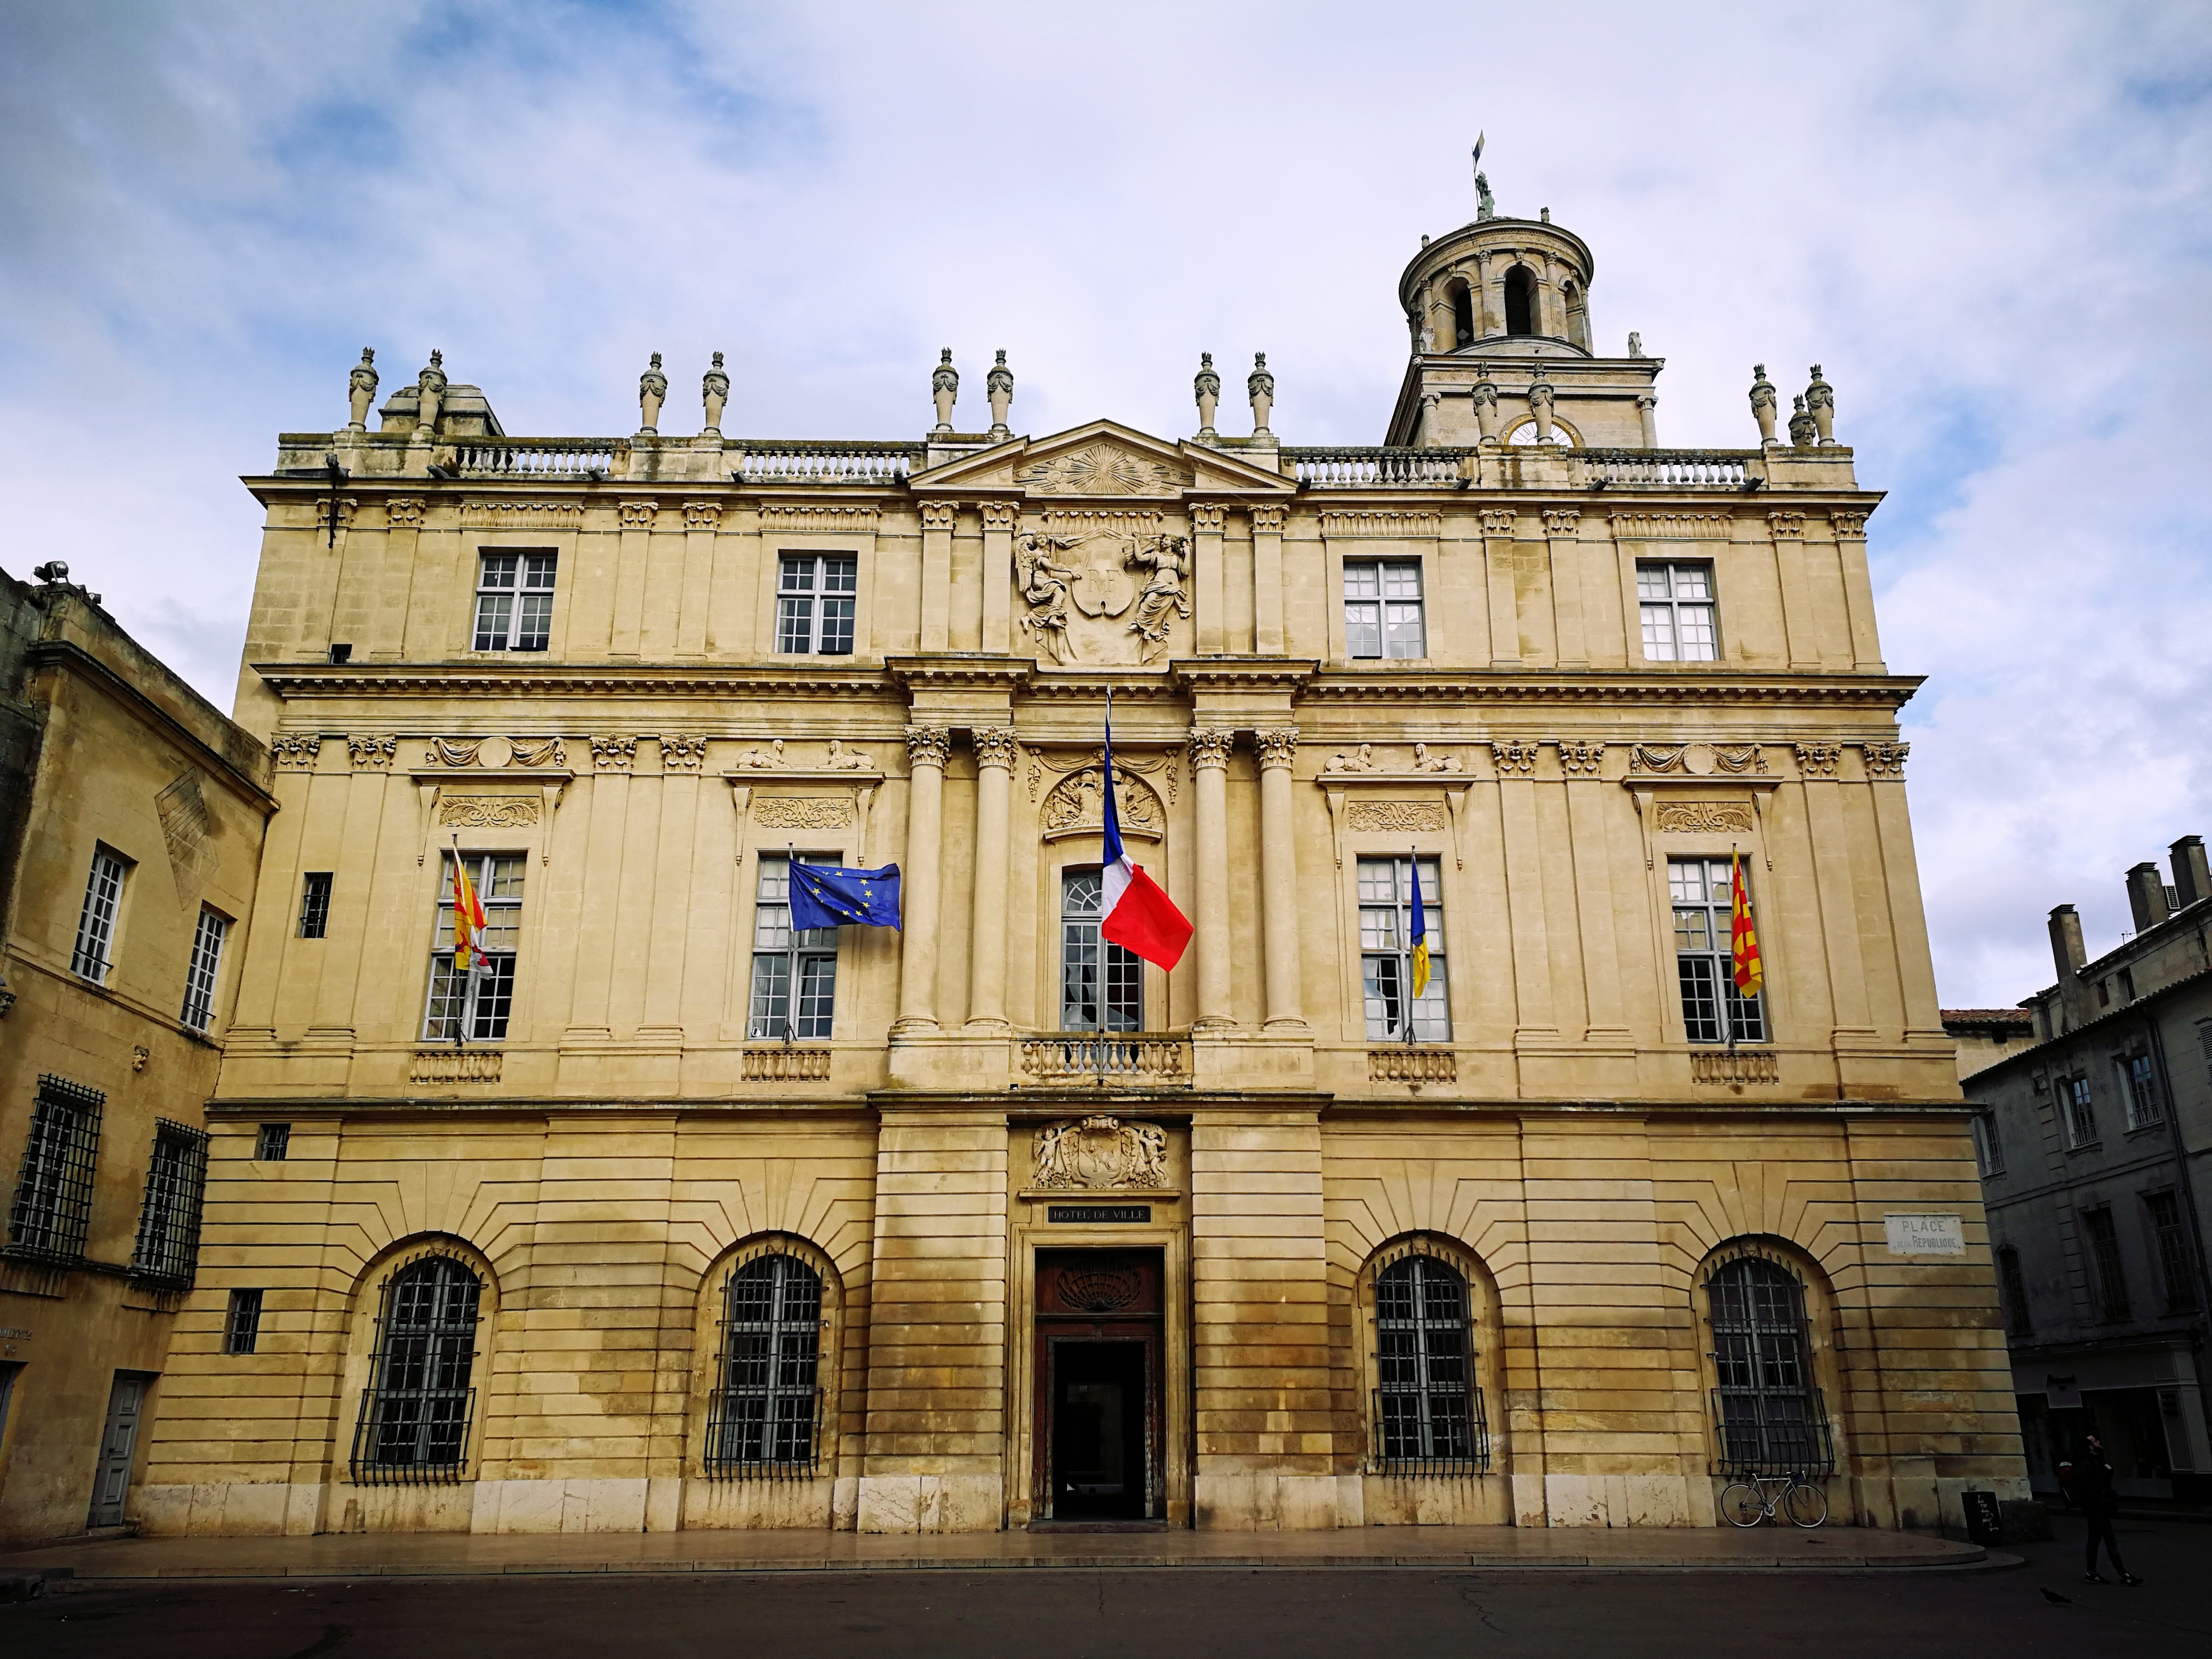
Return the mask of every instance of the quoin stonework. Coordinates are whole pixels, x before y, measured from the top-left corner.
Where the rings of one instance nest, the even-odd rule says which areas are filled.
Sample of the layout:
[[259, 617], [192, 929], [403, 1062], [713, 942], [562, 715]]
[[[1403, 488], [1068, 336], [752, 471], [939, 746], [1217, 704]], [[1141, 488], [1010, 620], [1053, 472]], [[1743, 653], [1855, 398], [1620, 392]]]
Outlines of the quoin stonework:
[[[1194, 437], [1096, 422], [1019, 436], [1014, 365], [936, 365], [923, 436], [872, 443], [727, 436], [728, 369], [647, 368], [630, 437], [516, 439], [438, 357], [385, 401], [365, 361], [343, 427], [287, 434], [252, 489], [268, 514], [236, 716], [272, 753], [273, 818], [212, 1103], [205, 1245], [152, 1411], [135, 1514], [151, 1532], [507, 1531], [757, 1527], [956, 1531], [1109, 1519], [1232, 1529], [1425, 1522], [1707, 1526], [1733, 1474], [1790, 1469], [1825, 1482], [1836, 1522], [1955, 1526], [1965, 1488], [2027, 1496], [1969, 1127], [1930, 972], [1895, 717], [1917, 685], [1881, 660], [1865, 553], [1872, 512], [1817, 369], [1802, 397], [1757, 374], [1740, 448], [1659, 447], [1656, 356], [1600, 350], [1589, 249], [1550, 220], [1487, 216], [1422, 246], [1399, 287], [1412, 353], [1381, 447], [1298, 447], [1293, 377], [1257, 354], [1198, 363]], [[1165, 974], [1099, 939], [1100, 829], [1110, 787], [1126, 845], [1196, 925], [1188, 955]], [[904, 927], [791, 930], [790, 860], [902, 869]], [[1765, 989], [1735, 994], [1726, 940], [1737, 854], [1765, 944]], [[453, 860], [485, 904], [485, 969], [454, 971]], [[1417, 872], [1433, 974], [1412, 994], [1410, 905]], [[258, 1305], [255, 1340], [234, 1340], [238, 1297]], [[1110, 687], [1116, 775], [1097, 769]]]

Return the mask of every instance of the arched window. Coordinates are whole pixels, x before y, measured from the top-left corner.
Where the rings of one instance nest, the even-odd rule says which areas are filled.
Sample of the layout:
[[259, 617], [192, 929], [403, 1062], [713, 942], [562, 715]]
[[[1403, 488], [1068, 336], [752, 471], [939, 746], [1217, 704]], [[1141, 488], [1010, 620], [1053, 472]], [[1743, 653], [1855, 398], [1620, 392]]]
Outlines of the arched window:
[[374, 1358], [357, 1422], [351, 1461], [352, 1479], [359, 1484], [430, 1484], [459, 1480], [465, 1459], [474, 1394], [471, 1384], [482, 1281], [462, 1261], [434, 1254], [409, 1262], [388, 1277], [382, 1288]]
[[1376, 1365], [1370, 1453], [1376, 1472], [1413, 1474], [1480, 1473], [1489, 1467], [1488, 1437], [1480, 1389], [1473, 1375], [1468, 1281], [1455, 1267], [1437, 1256], [1414, 1251], [1387, 1263], [1376, 1273]]
[[1142, 1029], [1142, 960], [1124, 946], [1104, 940], [1101, 934], [1102, 874], [1097, 867], [1066, 871], [1062, 879], [1060, 1030], [1068, 1031], [1134, 1031]]
[[1571, 343], [1586, 350], [1591, 349], [1586, 297], [1580, 284], [1571, 279], [1562, 284], [1561, 298], [1566, 318], [1566, 335]]
[[1834, 1471], [1832, 1437], [1821, 1396], [1812, 1373], [1812, 1346], [1802, 1279], [1783, 1263], [1762, 1255], [1745, 1251], [1715, 1265], [1705, 1279], [1717, 1379], [1713, 1406], [1724, 1474], [1825, 1478]]
[[724, 1333], [717, 1384], [710, 1400], [704, 1468], [710, 1478], [805, 1478], [818, 1473], [823, 1407], [819, 1374], [823, 1294], [821, 1275], [794, 1255], [775, 1250], [745, 1261], [732, 1272], [726, 1286]]
[[1471, 290], [1465, 281], [1455, 281], [1449, 287], [1455, 333], [1455, 346], [1464, 346], [1474, 343], [1478, 336]]
[[1507, 272], [1504, 282], [1504, 302], [1508, 335], [1532, 335], [1537, 332], [1536, 323], [1537, 308], [1534, 273], [1525, 265], [1516, 264]]

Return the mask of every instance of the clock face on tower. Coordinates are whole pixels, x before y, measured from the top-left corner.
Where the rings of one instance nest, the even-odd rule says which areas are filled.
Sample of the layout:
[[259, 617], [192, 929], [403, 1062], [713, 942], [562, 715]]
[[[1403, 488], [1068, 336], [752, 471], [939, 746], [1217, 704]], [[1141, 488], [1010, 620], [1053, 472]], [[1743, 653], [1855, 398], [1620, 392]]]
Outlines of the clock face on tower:
[[1526, 422], [1509, 434], [1507, 441], [1510, 446], [1532, 446], [1543, 443], [1565, 447], [1572, 447], [1574, 440], [1555, 420], [1547, 436], [1540, 438], [1537, 428], [1532, 421]]

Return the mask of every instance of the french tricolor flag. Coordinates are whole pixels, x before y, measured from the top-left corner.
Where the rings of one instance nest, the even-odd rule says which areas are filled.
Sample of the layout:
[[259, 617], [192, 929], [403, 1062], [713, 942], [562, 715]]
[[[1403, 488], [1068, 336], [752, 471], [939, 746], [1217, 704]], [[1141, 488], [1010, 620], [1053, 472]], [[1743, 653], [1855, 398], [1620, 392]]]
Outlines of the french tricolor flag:
[[1103, 938], [1168, 970], [1178, 963], [1193, 934], [1192, 924], [1145, 871], [1128, 859], [1120, 834], [1112, 763], [1109, 690], [1103, 757], [1103, 850], [1101, 932]]

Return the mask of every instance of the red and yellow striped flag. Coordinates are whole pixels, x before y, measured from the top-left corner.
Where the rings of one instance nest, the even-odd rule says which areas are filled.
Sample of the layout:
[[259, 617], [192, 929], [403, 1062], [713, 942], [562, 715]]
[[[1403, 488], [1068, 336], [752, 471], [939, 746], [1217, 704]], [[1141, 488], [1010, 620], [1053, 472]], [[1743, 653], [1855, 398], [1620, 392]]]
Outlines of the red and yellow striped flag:
[[1763, 966], [1754, 921], [1746, 885], [1742, 856], [1739, 851], [1732, 854], [1732, 939], [1733, 981], [1740, 994], [1747, 999], [1758, 995], [1763, 984]]
[[477, 940], [485, 925], [485, 915], [467, 873], [465, 860], [456, 853], [453, 858], [453, 932], [454, 968], [457, 974], [466, 975], [482, 954]]

